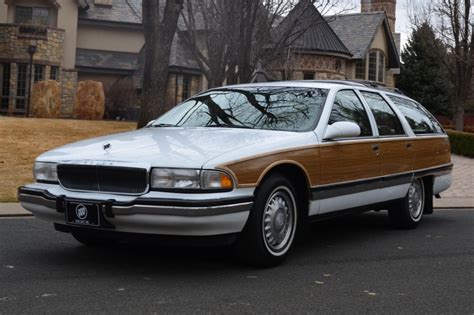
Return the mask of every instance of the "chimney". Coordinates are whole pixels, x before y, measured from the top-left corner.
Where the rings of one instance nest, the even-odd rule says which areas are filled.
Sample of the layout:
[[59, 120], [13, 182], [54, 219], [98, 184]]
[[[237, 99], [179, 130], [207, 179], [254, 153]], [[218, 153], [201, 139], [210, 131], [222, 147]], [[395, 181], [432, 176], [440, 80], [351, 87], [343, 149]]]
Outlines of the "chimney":
[[372, 12], [385, 12], [388, 18], [388, 20], [392, 33], [395, 33], [396, 10], [396, 0], [361, 0], [361, 13]]

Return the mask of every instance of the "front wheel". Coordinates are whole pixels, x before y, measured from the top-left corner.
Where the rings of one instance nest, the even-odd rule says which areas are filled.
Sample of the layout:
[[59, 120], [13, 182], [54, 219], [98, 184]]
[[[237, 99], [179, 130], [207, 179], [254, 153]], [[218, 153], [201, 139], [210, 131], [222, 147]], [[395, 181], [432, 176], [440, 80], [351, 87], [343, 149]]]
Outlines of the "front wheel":
[[412, 181], [409, 187], [408, 192], [406, 196], [401, 202], [391, 209], [389, 211], [390, 220], [393, 225], [398, 228], [402, 228], [409, 229], [415, 228], [421, 222], [423, 215], [425, 196], [425, 190], [423, 180], [420, 178]]
[[237, 244], [237, 250], [240, 258], [253, 265], [264, 267], [274, 266], [280, 263], [285, 259], [293, 244], [298, 223], [298, 209], [296, 199], [296, 193], [293, 184], [283, 176], [275, 174], [265, 180], [258, 190], [252, 212]]

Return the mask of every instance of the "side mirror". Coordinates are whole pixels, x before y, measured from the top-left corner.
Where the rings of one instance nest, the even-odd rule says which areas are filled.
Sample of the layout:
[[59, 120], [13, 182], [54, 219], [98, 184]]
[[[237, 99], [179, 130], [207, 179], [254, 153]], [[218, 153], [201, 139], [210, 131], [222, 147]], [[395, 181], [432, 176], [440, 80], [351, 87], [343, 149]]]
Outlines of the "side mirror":
[[361, 131], [360, 127], [356, 124], [352, 122], [344, 121], [339, 121], [341, 122], [336, 122], [328, 126], [325, 133], [324, 138], [324, 140], [334, 139], [341, 138], [356, 137], [360, 135]]

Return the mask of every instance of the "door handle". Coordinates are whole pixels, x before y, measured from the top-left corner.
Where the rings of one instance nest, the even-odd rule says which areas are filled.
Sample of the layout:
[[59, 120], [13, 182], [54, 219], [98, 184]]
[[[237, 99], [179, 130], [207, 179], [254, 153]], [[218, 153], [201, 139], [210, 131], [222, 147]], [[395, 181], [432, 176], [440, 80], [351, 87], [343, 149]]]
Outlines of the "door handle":
[[374, 144], [373, 143], [372, 148], [374, 151], [378, 151], [380, 148], [379, 144]]
[[409, 149], [412, 147], [412, 143], [406, 143], [406, 148]]

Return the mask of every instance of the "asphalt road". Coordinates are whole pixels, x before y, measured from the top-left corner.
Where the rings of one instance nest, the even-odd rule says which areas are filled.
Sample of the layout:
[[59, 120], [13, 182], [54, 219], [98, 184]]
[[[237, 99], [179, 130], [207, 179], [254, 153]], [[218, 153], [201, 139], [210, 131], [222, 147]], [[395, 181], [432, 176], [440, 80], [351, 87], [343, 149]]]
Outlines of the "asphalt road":
[[0, 219], [0, 314], [31, 313], [155, 313], [226, 312], [239, 313], [262, 312], [285, 313], [320, 312], [343, 313], [474, 313], [474, 210], [438, 210], [434, 215], [425, 217], [421, 226], [417, 230], [404, 231], [391, 229], [388, 225], [386, 213], [371, 213], [314, 224], [308, 241], [298, 245], [284, 265], [270, 269], [255, 269], [239, 264], [225, 248], [172, 249], [153, 246], [123, 245], [106, 249], [88, 248], [75, 242], [70, 235], [54, 231], [50, 225], [32, 218]]

